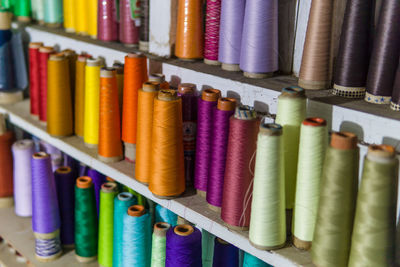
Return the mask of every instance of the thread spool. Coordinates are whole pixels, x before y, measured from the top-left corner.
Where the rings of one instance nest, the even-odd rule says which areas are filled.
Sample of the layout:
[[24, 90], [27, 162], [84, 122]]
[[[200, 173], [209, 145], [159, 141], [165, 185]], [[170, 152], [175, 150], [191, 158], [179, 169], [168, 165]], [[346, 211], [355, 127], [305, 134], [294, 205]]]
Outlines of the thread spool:
[[149, 19], [150, 13], [149, 15], [150, 7], [150, 0], [141, 0], [140, 3], [140, 18], [139, 39], [139, 49], [143, 51], [148, 52], [149, 48], [149, 31], [150, 33], [149, 24]]
[[75, 251], [77, 260], [82, 263], [88, 263], [97, 259], [97, 244], [98, 229], [96, 207], [93, 184], [91, 178], [87, 176], [81, 176], [76, 180], [75, 195]]
[[198, 59], [203, 58], [203, 48], [204, 44], [203, 29], [202, 4], [202, 0], [196, 0], [192, 1], [188, 0], [179, 0], [178, 7], [176, 38], [175, 54], [179, 59], [192, 61]]
[[163, 222], [157, 222], [154, 226], [152, 241], [151, 263], [151, 267], [161, 267], [165, 266], [166, 254], [166, 235], [171, 226], [170, 224]]
[[60, 0], [44, 0], [44, 21], [46, 25], [46, 26], [54, 28], [59, 27], [61, 27], [61, 25], [63, 21], [63, 2]]
[[268, 264], [254, 256], [246, 252], [244, 252], [243, 267], [272, 267], [272, 266]]
[[100, 266], [113, 266], [113, 247], [114, 209], [114, 198], [117, 194], [117, 184], [112, 182], [107, 182], [102, 185], [100, 193], [100, 203], [99, 226], [98, 254], [98, 261]]
[[184, 165], [183, 146], [182, 123], [182, 106], [181, 99], [177, 96], [177, 92], [173, 90], [160, 90], [157, 97], [154, 101], [154, 105], [152, 139], [152, 150], [151, 164], [152, 168], [150, 172], [149, 189], [156, 197], [169, 199], [178, 196], [185, 191]]
[[225, 171], [225, 164], [226, 160], [229, 131], [229, 119], [234, 113], [237, 103], [235, 99], [231, 98], [219, 98], [218, 101], [217, 108], [214, 112], [214, 120], [212, 128], [213, 136], [211, 147], [212, 147], [212, 151], [210, 161], [210, 170], [207, 185], [207, 194], [206, 198], [209, 206], [212, 210], [219, 212], [221, 211], [222, 199], [223, 186]]
[[86, 29], [87, 27], [87, 33], [92, 39], [96, 39], [97, 38], [98, 30], [98, 0], [88, 0], [88, 6], [91, 7], [83, 11], [87, 12], [83, 15], [86, 16], [87, 24]]
[[370, 24], [373, 15], [372, 12], [373, 1], [353, 0], [347, 2], [346, 11], [342, 27], [342, 31], [334, 75], [334, 87], [333, 94], [348, 98], [363, 98], [365, 94], [365, 89], [368, 71], [370, 43], [371, 38], [370, 33]]
[[[350, 254], [348, 266], [352, 267], [360, 264], [364, 266], [389, 266], [394, 265], [395, 258], [396, 218], [396, 208], [398, 177], [398, 160], [395, 155], [395, 148], [385, 145], [370, 145], [364, 161], [363, 173], [357, 199], [356, 210], [353, 229]], [[378, 233], [375, 229], [379, 229]]]
[[184, 155], [185, 175], [186, 187], [193, 187], [194, 178], [195, 160], [196, 139], [197, 117], [197, 106], [196, 85], [189, 83], [183, 83], [178, 85], [178, 94], [182, 99], [182, 113], [183, 129]]
[[215, 250], [215, 246], [214, 244], [216, 237], [210, 233], [202, 229], [202, 262], [203, 266], [213, 266], [214, 255], [216, 254], [214, 250]]
[[144, 206], [138, 205], [134, 205], [129, 207], [127, 213], [125, 213], [123, 219], [124, 223], [123, 228], [123, 266], [135, 266], [142, 267], [149, 266], [150, 262], [151, 244], [151, 234], [150, 215], [145, 210]]
[[76, 60], [75, 73], [75, 91], [74, 114], [74, 131], [76, 136], [83, 138], [84, 132], [84, 122], [85, 88], [85, 76], [86, 60], [91, 56], [84, 54], [80, 54]]
[[114, 62], [113, 67], [116, 71], [116, 75], [118, 91], [119, 106], [120, 110], [120, 115], [122, 111], [123, 92], [124, 80], [124, 66], [123, 64], [118, 62]]
[[113, 244], [113, 251], [112, 266], [117, 267], [122, 266], [122, 251], [123, 245], [122, 247], [123, 233], [123, 220], [121, 219], [127, 211], [130, 206], [137, 204], [137, 200], [131, 193], [125, 192], [121, 192], [118, 196], [114, 198], [114, 221]]
[[75, 20], [76, 22], [75, 15], [75, 0], [64, 0], [63, 3], [63, 22], [66, 32], [75, 32]]
[[12, 145], [15, 139], [13, 131], [7, 131], [5, 124], [4, 115], [0, 114], [0, 152], [1, 150], [0, 157], [1, 166], [0, 181], [0, 208], [13, 206], [14, 201], [13, 196], [13, 158], [11, 150]]
[[44, 23], [44, 0], [31, 0], [32, 16], [33, 19], [37, 21], [40, 25], [43, 25]]
[[84, 176], [86, 175], [92, 179], [92, 182], [94, 186], [94, 193], [96, 202], [96, 206], [97, 214], [99, 214], [100, 202], [100, 195], [101, 185], [106, 181], [106, 177], [105, 176], [94, 169], [90, 168], [87, 172], [88, 173], [82, 176]]
[[35, 238], [35, 256], [37, 260], [44, 262], [52, 261], [58, 258], [62, 253], [60, 241], [60, 217], [55, 183], [53, 173], [51, 167], [51, 160], [49, 155], [44, 152], [40, 152], [33, 154], [31, 163], [32, 169], [32, 227]]
[[9, 0], [2, 0], [1, 3], [2, 10], [6, 10], [12, 12], [14, 4], [13, 1]]
[[219, 33], [220, 28], [221, 6], [221, 0], [208, 0], [206, 5], [205, 32], [204, 56], [204, 63], [211, 65], [220, 65], [220, 62], [218, 60]]
[[140, 183], [148, 184], [149, 182], [151, 167], [151, 156], [152, 139], [149, 133], [152, 133], [153, 123], [153, 118], [154, 100], [157, 96], [159, 87], [159, 83], [155, 82], [144, 82], [142, 89], [139, 89], [138, 98], [137, 129], [137, 145], [136, 156], [135, 177]]
[[117, 4], [112, 0], [99, 0], [98, 3], [97, 27], [97, 39], [104, 41], [117, 41], [118, 37], [118, 27], [115, 9], [118, 8], [114, 5]]
[[213, 261], [213, 266], [226, 266], [239, 267], [239, 249], [233, 245], [227, 242], [220, 238], [215, 238], [214, 252]]
[[194, 182], [195, 187], [199, 195], [206, 196], [207, 184], [209, 172], [211, 151], [211, 137], [213, 124], [214, 112], [215, 108], [217, 105], [218, 98], [220, 98], [221, 94], [220, 90], [216, 89], [205, 89], [202, 93], [201, 97], [198, 101], [198, 109], [197, 128], [195, 165]]
[[16, 16], [18, 21], [23, 23], [27, 23], [31, 21], [31, 4], [29, 0], [17, 0], [19, 1], [14, 1], [13, 6], [13, 12], [15, 16]]
[[125, 148], [125, 159], [131, 162], [135, 162], [136, 158], [136, 135], [137, 129], [138, 91], [146, 80], [147, 82], [147, 58], [142, 54], [136, 53], [134, 54], [129, 54], [125, 57], [124, 80], [123, 105], [122, 112], [122, 138]]
[[148, 79], [150, 81], [158, 82], [160, 85], [160, 89], [170, 89], [170, 87], [169, 83], [165, 80], [165, 75], [161, 73], [150, 73]]
[[256, 117], [255, 110], [247, 106], [236, 107], [235, 115], [230, 118], [230, 124], [224, 182], [222, 203], [221, 212], [221, 217], [224, 222], [230, 229], [247, 230], [250, 222], [252, 185], [254, 165], [254, 157], [256, 149], [256, 142], [259, 126], [259, 121]]
[[322, 170], [327, 142], [327, 136], [326, 121], [321, 118], [308, 118], [303, 121], [301, 128], [298, 165], [296, 190], [293, 225], [293, 233], [294, 235], [293, 242], [296, 247], [300, 249], [306, 250], [310, 249], [314, 232], [320, 194], [320, 185]]
[[62, 154], [61, 156], [61, 151], [49, 144], [44, 141], [40, 141], [40, 149], [38, 150], [41, 150], [45, 152], [50, 155], [51, 159], [52, 170], [53, 172], [56, 171], [57, 168], [61, 166], [63, 159]]
[[[325, 266], [329, 267], [338, 266], [347, 266], [351, 243], [351, 236], [354, 220], [355, 209], [358, 187], [358, 182], [359, 150], [357, 146], [357, 135], [347, 132], [332, 133], [330, 145], [326, 153], [322, 176], [321, 189], [318, 212], [311, 253], [313, 262], [318, 266]], [[332, 251], [336, 252], [331, 254]]]
[[232, 71], [240, 71], [239, 62], [240, 64], [240, 55], [242, 39], [243, 26], [245, 10], [245, 0], [237, 0], [235, 1], [222, 1], [221, 8], [221, 18], [220, 25], [219, 42], [218, 59], [222, 64], [221, 66], [223, 70]]
[[30, 42], [29, 45], [29, 73], [30, 95], [30, 111], [31, 115], [34, 119], [38, 119], [39, 113], [39, 94], [40, 86], [39, 81], [40, 77], [39, 70], [39, 48], [44, 44], [41, 42]]
[[76, 63], [78, 56], [73, 49], [65, 49], [60, 52], [66, 57], [66, 58], [68, 62], [70, 80], [71, 94], [72, 103], [74, 103], [75, 99], [75, 89], [76, 79], [75, 75], [76, 71]]
[[118, 94], [117, 82], [115, 69], [111, 68], [102, 68], [100, 72], [100, 94], [99, 135], [98, 157], [102, 161], [108, 163], [116, 162], [122, 160], [123, 156], [122, 147], [120, 136], [120, 120]]
[[48, 72], [47, 63], [50, 55], [54, 53], [54, 48], [52, 47], [47, 46], [43, 46], [39, 48], [39, 72], [40, 78], [39, 85], [40, 83], [39, 99], [40, 103], [39, 104], [39, 119], [41, 123], [45, 125], [47, 121], [47, 82], [48, 84], [47, 77], [47, 70]]
[[61, 226], [60, 231], [61, 242], [64, 247], [69, 248], [74, 248], [74, 224], [75, 220], [74, 211], [74, 199], [75, 181], [75, 177], [73, 172], [71, 168], [66, 166], [61, 166], [54, 172], [54, 176], [57, 190], [58, 203], [60, 211]]
[[119, 41], [129, 47], [134, 47], [138, 45], [139, 39], [139, 30], [140, 20], [138, 12], [138, 7], [130, 5], [136, 3], [129, 0], [121, 0], [119, 3]]
[[34, 152], [34, 145], [32, 140], [24, 139], [15, 142], [12, 146], [12, 150], [14, 162], [13, 175], [15, 210], [16, 215], [23, 217], [28, 217], [32, 216], [32, 195], [31, 172], [31, 159]]
[[[88, 1], [76, 1], [75, 6], [75, 13], [76, 11], [75, 20], [75, 30], [77, 34], [82, 35], [88, 35], [90, 26], [90, 18], [94, 10], [96, 11], [95, 17], [96, 23], [95, 22], [96, 28], [96, 33], [97, 31], [97, 0], [94, 0], [96, 4], [94, 6], [92, 0]], [[92, 8], [88, 8], [89, 5]]]
[[376, 33], [369, 65], [365, 101], [376, 104], [389, 104], [391, 99], [398, 61], [400, 53], [399, 49], [400, 43], [400, 28], [396, 26], [399, 22], [398, 14], [400, 13], [400, 3], [397, 1], [390, 0], [382, 2]]
[[102, 64], [101, 59], [97, 58], [93, 59], [86, 59], [85, 76], [85, 89], [84, 122], [84, 142], [86, 146], [90, 148], [94, 148], [98, 146], [99, 130], [99, 123], [100, 83], [100, 71]]
[[285, 245], [286, 239], [285, 197], [285, 193], [283, 165], [282, 126], [278, 124], [266, 124], [265, 119], [261, 123], [258, 138], [254, 178], [252, 204], [252, 211], [251, 215], [249, 239], [251, 244], [255, 247], [262, 250], [269, 250], [281, 248]]
[[[281, 94], [278, 98], [278, 107], [276, 119], [276, 123], [281, 125], [283, 128], [283, 140], [285, 184], [285, 197], [286, 209], [290, 210], [294, 207], [294, 202], [296, 183], [298, 152], [300, 133], [300, 126], [306, 116], [306, 99], [304, 89], [295, 86], [291, 87], [283, 88]], [[291, 227], [287, 228], [291, 230]]]
[[396, 111], [400, 111], [400, 58], [399, 61], [399, 65], [397, 68], [396, 74], [394, 82], [393, 90], [392, 94], [391, 105], [390, 104], [391, 109]]
[[[240, 69], [244, 71], [244, 76], [251, 78], [262, 78], [271, 77], [273, 72], [277, 71], [279, 62], [278, 55], [278, 0], [247, 0], [245, 10], [242, 41], [240, 55]], [[264, 18], [268, 16], [268, 20]]]
[[169, 229], [166, 235], [167, 236], [166, 249], [166, 260], [165, 265], [166, 267], [179, 266], [189, 266], [198, 267], [202, 266], [201, 253], [201, 232], [196, 228], [190, 225], [186, 224], [182, 224]]
[[155, 222], [165, 222], [171, 225], [171, 226], [175, 226], [177, 225], [178, 217], [177, 215], [168, 209], [158, 204], [157, 204], [155, 208]]
[[329, 87], [331, 83], [329, 76], [330, 64], [330, 53], [333, 9], [333, 1], [315, 0], [317, 1], [312, 1], [307, 30], [300, 70], [298, 86], [307, 89], [325, 89]]
[[47, 102], [47, 131], [50, 135], [58, 137], [73, 135], [73, 125], [72, 102], [70, 79], [69, 67], [67, 58], [61, 54], [54, 54], [49, 57], [48, 63], [48, 79]]

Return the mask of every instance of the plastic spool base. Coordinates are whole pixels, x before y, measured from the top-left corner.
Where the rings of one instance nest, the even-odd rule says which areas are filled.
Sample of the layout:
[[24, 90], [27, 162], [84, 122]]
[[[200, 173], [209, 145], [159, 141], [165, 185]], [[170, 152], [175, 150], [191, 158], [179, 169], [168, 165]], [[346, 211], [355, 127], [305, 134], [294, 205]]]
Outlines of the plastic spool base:
[[98, 145], [96, 144], [92, 144], [84, 142], [84, 145], [89, 148], [93, 149], [98, 147]]
[[18, 22], [27, 23], [31, 22], [31, 18], [29, 17], [22, 16], [18, 16], [17, 19]]
[[60, 23], [45, 23], [46, 26], [52, 28], [59, 28], [63, 25]]
[[275, 246], [261, 246], [254, 243], [250, 240], [249, 239], [250, 244], [254, 247], [260, 250], [276, 250], [284, 247], [286, 243], [285, 241], [283, 244], [282, 244]]
[[138, 44], [130, 44], [124, 43], [123, 45], [128, 48], [138, 48]]
[[149, 51], [149, 42], [145, 41], [139, 41], [139, 50], [147, 52]]
[[310, 241], [303, 241], [294, 236], [293, 237], [293, 243], [296, 248], [302, 250], [306, 251], [310, 249], [312, 245], [312, 242]]
[[39, 25], [44, 25], [45, 24], [44, 20], [40, 20], [38, 21]]
[[196, 193], [196, 194], [200, 196], [205, 198], [206, 196], [206, 192], [201, 190], [198, 190], [197, 188]]
[[124, 142], [125, 154], [125, 160], [129, 162], [134, 163], [136, 159], [136, 144], [133, 144]]
[[73, 28], [65, 28], [65, 31], [68, 33], [75, 33], [75, 29]]
[[62, 247], [66, 249], [74, 249], [75, 248], [75, 244], [66, 244], [64, 245], [63, 243]]
[[244, 72], [243, 74], [244, 76], [249, 78], [258, 79], [269, 78], [273, 76], [273, 75], [272, 71], [271, 73], [256, 73]]
[[0, 208], [12, 207], [14, 204], [14, 198], [12, 197], [2, 197], [4, 198], [0, 198]]
[[82, 257], [78, 255], [75, 255], [77, 260], [81, 263], [89, 263], [95, 261], [97, 258], [97, 256], [89, 257]]
[[315, 90], [326, 89], [330, 87], [331, 83], [330, 81], [308, 81], [300, 79], [299, 78], [298, 85], [298, 86], [304, 88], [304, 89]]
[[208, 203], [208, 205], [209, 209], [210, 209], [216, 212], [220, 213], [221, 211], [221, 207], [215, 206], [211, 204]]
[[160, 199], [164, 199], [169, 200], [174, 199], [180, 196], [182, 194], [171, 196], [160, 196], [153, 193], [153, 197], [154, 196]]
[[23, 92], [21, 91], [17, 91], [19, 92], [14, 92], [10, 93], [0, 92], [0, 104], [12, 104], [23, 100]]
[[114, 163], [122, 160], [123, 158], [122, 154], [121, 156], [109, 157], [104, 157], [100, 155], [98, 155], [99, 160], [105, 163]]
[[231, 225], [225, 222], [223, 224], [230, 229], [236, 231], [248, 231], [249, 229], [249, 227], [247, 226], [243, 226], [243, 227]]
[[40, 125], [45, 126], [47, 126], [47, 122], [45, 121], [40, 121], [42, 120], [39, 121]]
[[221, 65], [221, 62], [217, 61], [219, 60], [214, 60], [204, 59], [204, 63], [210, 65], [215, 65], [213, 66]]
[[62, 251], [61, 249], [58, 253], [49, 257], [42, 257], [35, 254], [35, 257], [38, 261], [43, 262], [50, 262], [55, 260], [61, 256], [62, 255]]
[[39, 119], [39, 115], [36, 115], [30, 114], [31, 118], [34, 120], [38, 121]]
[[240, 71], [240, 69], [239, 64], [232, 64], [222, 63], [221, 67], [223, 70], [230, 71]]
[[187, 62], [194, 62], [199, 60], [201, 58], [192, 58], [194, 59], [190, 58], [182, 58], [178, 57], [179, 60]]

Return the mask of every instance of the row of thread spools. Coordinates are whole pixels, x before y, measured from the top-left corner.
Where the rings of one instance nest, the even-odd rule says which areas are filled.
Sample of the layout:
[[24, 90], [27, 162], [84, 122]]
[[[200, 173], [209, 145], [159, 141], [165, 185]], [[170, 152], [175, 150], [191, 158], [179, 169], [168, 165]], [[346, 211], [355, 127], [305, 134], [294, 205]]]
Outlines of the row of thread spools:
[[[136, 155], [135, 178], [142, 183], [149, 184], [149, 189], [154, 195], [164, 198], [177, 197], [185, 191], [185, 179], [188, 187], [194, 178], [194, 185], [200, 195], [206, 194], [206, 199], [212, 209], [221, 211], [221, 217], [228, 226], [235, 229], [250, 229], [250, 242], [260, 249], [273, 249], [281, 247], [286, 243], [286, 226], [285, 209], [290, 210], [294, 208], [293, 225], [294, 243], [298, 248], [309, 249], [314, 239], [313, 251], [333, 249], [328, 242], [323, 242], [327, 227], [324, 223], [334, 221], [338, 231], [336, 235], [347, 240], [349, 250], [355, 209], [344, 210], [340, 207], [354, 205], [356, 200], [358, 158], [357, 137], [346, 134], [335, 134], [324, 162], [328, 136], [326, 122], [320, 118], [306, 118], [306, 100], [303, 89], [296, 87], [284, 88], [278, 100], [277, 125], [261, 122], [252, 108], [244, 106], [236, 107], [236, 99], [220, 98], [219, 90], [206, 88], [198, 99], [193, 84], [181, 84], [178, 91], [167, 89], [157, 90], [158, 82], [145, 82], [141, 88], [136, 87], [137, 95], [129, 94], [130, 98], [135, 98], [137, 106], [136, 143], [125, 144], [125, 152], [132, 152], [131, 148], [136, 144]], [[363, 183], [374, 182], [383, 170], [387, 178], [384, 183], [387, 189], [396, 188], [397, 174], [393, 148], [371, 146], [368, 158], [373, 163], [365, 164]], [[123, 158], [119, 131], [119, 119], [102, 119], [102, 105], [108, 103], [100, 98], [100, 105], [99, 136], [99, 154], [103, 160], [118, 160]], [[104, 99], [113, 99], [114, 106], [106, 114], [119, 113], [117, 81], [114, 76], [113, 86], [105, 86], [98, 73], [110, 72], [116, 74], [113, 70], [98, 67], [95, 78], [101, 80], [95, 85], [100, 94], [113, 90], [113, 96]], [[395, 222], [395, 205], [396, 195], [393, 191], [390, 198], [382, 199], [387, 215], [383, 220], [381, 231], [388, 233]], [[127, 72], [131, 68], [146, 74], [145, 57], [131, 54], [126, 59], [139, 59], [131, 66], [125, 61], [124, 81], [127, 77], [144, 77]], [[376, 185], [367, 185], [360, 189], [359, 206], [372, 211], [374, 207], [361, 195], [376, 193]], [[373, 212], [365, 214], [360, 211], [361, 217], [354, 221], [354, 233], [365, 227], [373, 227], [365, 224], [374, 218]], [[72, 89], [60, 86], [68, 82], [68, 63], [65, 58], [63, 75], [57, 74], [61, 80], [55, 87], [66, 92]], [[388, 251], [385, 260], [392, 261], [391, 251], [394, 240], [389, 238], [380, 244]], [[352, 247], [365, 246], [368, 240], [353, 233]], [[101, 153], [101, 147], [114, 144], [113, 148], [120, 148], [118, 155]], [[322, 252], [315, 252], [316, 261], [329, 259]], [[115, 135], [102, 133], [102, 122]], [[60, 121], [56, 116], [68, 110], [64, 105], [56, 114], [54, 121]], [[337, 250], [346, 247], [341, 243], [332, 243]], [[355, 263], [359, 260], [358, 250], [354, 248]], [[56, 135], [51, 130], [51, 120], [47, 120], [49, 133]], [[103, 145], [101, 136], [112, 137]], [[125, 81], [123, 95], [130, 89]], [[324, 214], [323, 218], [316, 224], [318, 214]], [[126, 110], [123, 96], [122, 117]], [[59, 100], [52, 100], [56, 107], [60, 107]], [[336, 183], [343, 183], [339, 190], [335, 190]], [[83, 125], [87, 125], [85, 108]], [[335, 172], [335, 165], [344, 165]], [[53, 90], [49, 82], [47, 93]], [[197, 121], [197, 134], [193, 133]], [[330, 207], [329, 215], [323, 212]], [[322, 234], [314, 236], [314, 230]], [[321, 182], [328, 185], [320, 187]], [[65, 57], [56, 53], [56, 57]], [[62, 97], [64, 103], [68, 97]], [[331, 216], [333, 220], [324, 220]], [[63, 119], [63, 126], [68, 121]]]
[[35, 248], [36, 258], [41, 261], [52, 261], [62, 255], [62, 246], [66, 249], [75, 248], [77, 260], [84, 263], [93, 262], [97, 257], [100, 266], [245, 266], [270, 266], [246, 252], [241, 262], [239, 258], [240, 252], [236, 247], [197, 228], [168, 210], [94, 170], [90, 169], [42, 141], [38, 143], [28, 138], [14, 142], [14, 134], [7, 130], [1, 137], [0, 144], [2, 164], [0, 202], [2, 208], [12, 205], [15, 201], [15, 212], [18, 216], [27, 217], [32, 216], [32, 226], [35, 237]]
[[[64, 4], [64, 25], [67, 30], [74, 30], [78, 33], [87, 33], [102, 40], [113, 41], [118, 39], [118, 21], [120, 21], [119, 41], [134, 45], [140, 39], [144, 43], [149, 42], [149, 36], [153, 36], [155, 50], [151, 51], [152, 42], [150, 38], [150, 52], [163, 56], [168, 55], [157, 50], [166, 51], [157, 36], [163, 37], [168, 51], [175, 42], [165, 37], [175, 34], [175, 29], [171, 30], [167, 27], [177, 21], [175, 55], [183, 59], [205, 58], [206, 63], [216, 64], [221, 63], [223, 68], [229, 70], [243, 70], [248, 77], [263, 77], [278, 70], [278, 0], [261, 1], [257, 0], [242, 1], [207, 1], [205, 21], [205, 29], [203, 34], [202, 1], [180, 0], [176, 19], [172, 11], [175, 7], [174, 1], [162, 4], [157, 1], [136, 1], [134, 7], [129, 0], [120, 1], [120, 20], [116, 19], [115, 4], [113, 0], [103, 1], [99, 6], [96, 0], [80, 2], [74, 6], [73, 0], [35, 0], [32, 4], [34, 18], [52, 24], [51, 19], [58, 18], [58, 24], [62, 22], [62, 12]], [[347, 2], [341, 34], [338, 54], [334, 56], [332, 47], [334, 5], [332, 1], [312, 0], [300, 72], [299, 85], [306, 89], [323, 89], [330, 88], [333, 75], [334, 95], [352, 98], [363, 98], [370, 103], [381, 104], [391, 103], [391, 109], [399, 110], [400, 98], [400, 81], [399, 60], [400, 32], [397, 15], [400, 11], [400, 3], [395, 0], [383, 0], [380, 6], [375, 0], [351, 0]], [[24, 18], [30, 15], [29, 0], [20, 0], [15, 2], [16, 16]], [[371, 22], [375, 20], [375, 12], [379, 18], [376, 27], [371, 27]], [[59, 15], [45, 16], [37, 14], [52, 14], [53, 11]], [[44, 2], [48, 12], [42, 12]], [[87, 3], [89, 12], [84, 11]], [[142, 33], [139, 38], [139, 24]], [[21, 13], [21, 5], [26, 10]], [[379, 13], [374, 10], [379, 7]]]

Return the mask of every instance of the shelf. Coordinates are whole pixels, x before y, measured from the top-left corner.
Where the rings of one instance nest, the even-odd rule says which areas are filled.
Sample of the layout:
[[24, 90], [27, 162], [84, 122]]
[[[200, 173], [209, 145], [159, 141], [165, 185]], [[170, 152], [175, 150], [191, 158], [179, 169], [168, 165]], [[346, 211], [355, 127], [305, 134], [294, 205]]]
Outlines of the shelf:
[[[238, 232], [230, 230], [224, 225], [218, 214], [208, 208], [205, 199], [199, 196], [188, 194], [173, 200], [166, 200], [155, 197], [146, 186], [138, 182], [134, 178], [134, 164], [125, 161], [109, 164], [104, 163], [97, 159], [97, 154], [96, 149], [87, 148], [83, 143], [82, 139], [76, 136], [61, 138], [54, 138], [47, 133], [45, 127], [41, 125], [38, 121], [31, 118], [29, 111], [29, 99], [12, 105], [0, 105], [0, 112], [8, 114], [8, 118], [11, 123], [24, 130], [56, 147], [70, 156], [127, 186], [149, 199], [169, 209], [178, 215], [197, 225], [199, 227], [256, 256], [274, 266], [312, 266], [309, 254], [308, 252], [301, 252], [292, 247], [285, 248], [271, 252], [258, 250], [249, 244], [248, 237], [248, 232]], [[2, 236], [3, 226], [10, 216], [13, 218], [17, 216], [11, 214], [3, 217], [0, 209], [0, 234]], [[30, 222], [23, 226], [27, 233], [31, 234], [30, 220], [26, 220]], [[6, 231], [9, 235], [15, 232], [21, 231], [21, 229], [10, 229]], [[24, 251], [20, 250], [25, 256]], [[34, 247], [32, 242], [31, 247]]]
[[[44, 263], [35, 259], [35, 242], [31, 224], [31, 218], [25, 218], [16, 216], [13, 208], [2, 208], [0, 211], [0, 236], [16, 249], [30, 262], [29, 266], [39, 266], [48, 267], [52, 266], [57, 267], [67, 267], [71, 266], [84, 267], [94, 267], [99, 265], [95, 262], [88, 264], [81, 264], [76, 259], [74, 250], [64, 251], [64, 254], [58, 259], [52, 262]], [[0, 264], [3, 260], [6, 267], [13, 267], [26, 266], [26, 264], [16, 262], [14, 255], [6, 251], [7, 247], [3, 248], [0, 244]]]
[[[201, 61], [189, 62], [179, 60], [175, 58], [171, 59], [162, 58], [147, 54], [149, 58], [150, 72], [163, 72], [172, 86], [176, 86], [181, 82], [190, 82], [196, 84], [199, 90], [211, 87], [220, 89], [223, 95], [237, 98], [244, 104], [253, 106], [259, 111], [275, 114], [277, 109], [277, 99], [282, 88], [297, 84], [297, 78], [288, 75], [278, 76], [266, 79], [252, 79], [244, 77], [241, 72], [230, 72], [222, 70], [219, 66], [206, 65]], [[397, 145], [398, 141], [398, 132], [400, 132], [400, 112], [392, 111], [388, 105], [377, 105], [368, 103], [362, 100], [347, 99], [338, 97], [331, 94], [331, 90], [309, 90], [306, 92], [308, 99], [308, 116], [318, 116], [326, 119], [330, 128], [335, 131], [343, 130], [355, 132], [364, 141], [370, 143]], [[60, 49], [72, 48], [79, 52], [86, 51], [96, 57], [103, 57], [109, 66], [115, 61], [123, 62], [125, 56], [128, 52], [139, 51], [132, 48], [125, 47], [123, 44], [115, 42], [106, 42], [66, 32], [62, 29], [55, 29], [37, 25], [19, 26], [15, 22], [13, 27], [19, 27], [25, 32], [24, 37], [25, 41], [40, 41], [47, 45], [54, 45]]]

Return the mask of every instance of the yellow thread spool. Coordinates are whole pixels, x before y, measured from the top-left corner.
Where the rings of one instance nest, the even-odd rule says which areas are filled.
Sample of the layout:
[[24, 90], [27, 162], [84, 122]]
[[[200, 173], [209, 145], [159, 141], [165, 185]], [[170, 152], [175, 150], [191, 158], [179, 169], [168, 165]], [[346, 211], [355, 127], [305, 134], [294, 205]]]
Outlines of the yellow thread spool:
[[[75, 29], [76, 33], [83, 35], [87, 35], [89, 30], [89, 26], [88, 21], [89, 23], [88, 13], [88, 9], [90, 13], [91, 11], [92, 10], [87, 7], [91, 6], [89, 4], [90, 1], [86, 0], [77, 0], [75, 4], [75, 13], [76, 13], [74, 17], [75, 19]], [[97, 7], [97, 2], [96, 5]], [[97, 13], [97, 8], [96, 11]]]
[[76, 16], [75, 9], [74, 11], [76, 5], [75, 0], [64, 0], [63, 3], [64, 27], [67, 33], [68, 32], [75, 32], [75, 25], [76, 21], [75, 14]]
[[97, 146], [99, 137], [99, 105], [100, 83], [100, 70], [102, 66], [101, 60], [97, 58], [98, 59], [87, 59], [86, 63], [85, 74], [85, 96], [84, 119], [84, 139], [85, 145], [92, 148]]
[[98, 1], [96, 0], [87, 0], [83, 1], [81, 0], [79, 1], [86, 2], [87, 2], [88, 7], [91, 7], [87, 9], [88, 22], [87, 33], [91, 36], [89, 37], [96, 38], [97, 36], [97, 19]]
[[84, 104], [85, 98], [85, 75], [86, 59], [89, 58], [85, 55], [80, 55], [77, 60], [75, 70], [76, 68], [75, 79], [75, 134], [80, 137], [83, 137], [84, 131], [84, 110], [85, 102]]

